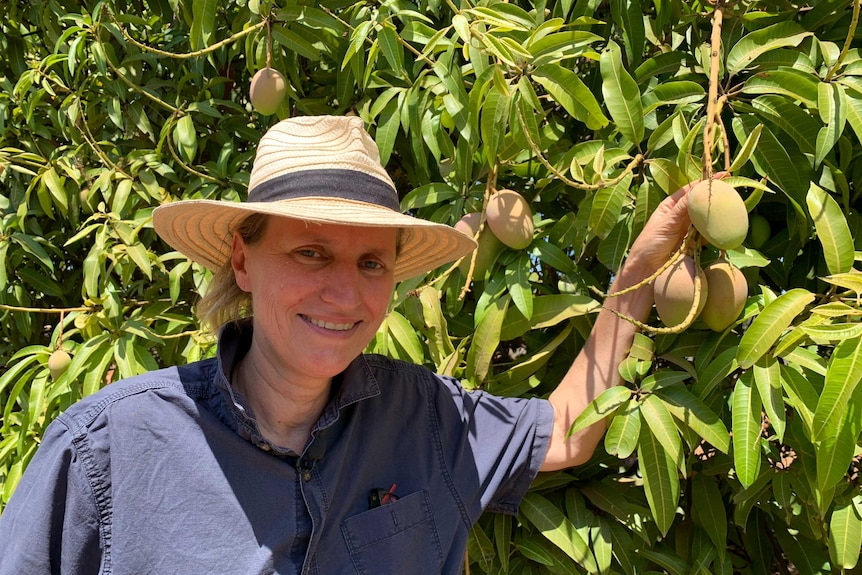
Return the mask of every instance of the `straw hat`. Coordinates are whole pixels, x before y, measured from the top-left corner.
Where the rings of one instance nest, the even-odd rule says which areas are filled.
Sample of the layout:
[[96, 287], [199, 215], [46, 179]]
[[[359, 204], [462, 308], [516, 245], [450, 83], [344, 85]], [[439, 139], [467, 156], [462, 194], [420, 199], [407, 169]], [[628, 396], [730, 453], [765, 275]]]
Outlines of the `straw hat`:
[[156, 232], [171, 246], [191, 259], [214, 271], [220, 268], [229, 260], [233, 230], [250, 214], [259, 213], [292, 218], [310, 222], [368, 227], [388, 227], [402, 229], [401, 245], [394, 273], [396, 281], [420, 275], [467, 254], [477, 246], [473, 239], [452, 227], [401, 214], [395, 185], [380, 163], [378, 148], [358, 117], [319, 116], [294, 118], [281, 121], [268, 130], [260, 140], [251, 174], [247, 202], [235, 202], [204, 200], [186, 200], [158, 206], [152, 215]]

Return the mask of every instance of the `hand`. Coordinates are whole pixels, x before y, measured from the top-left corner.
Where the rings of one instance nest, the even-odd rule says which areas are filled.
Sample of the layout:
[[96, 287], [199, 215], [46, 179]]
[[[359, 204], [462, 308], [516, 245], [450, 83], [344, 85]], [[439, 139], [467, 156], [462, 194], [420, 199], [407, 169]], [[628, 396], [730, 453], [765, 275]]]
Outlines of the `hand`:
[[[631, 267], [642, 269], [648, 275], [663, 265], [681, 244], [691, 225], [687, 210], [688, 192], [698, 181], [690, 183], [662, 201], [650, 217], [645, 226], [632, 246], [628, 258], [627, 264]], [[721, 179], [727, 176], [726, 171], [714, 174], [713, 179]]]

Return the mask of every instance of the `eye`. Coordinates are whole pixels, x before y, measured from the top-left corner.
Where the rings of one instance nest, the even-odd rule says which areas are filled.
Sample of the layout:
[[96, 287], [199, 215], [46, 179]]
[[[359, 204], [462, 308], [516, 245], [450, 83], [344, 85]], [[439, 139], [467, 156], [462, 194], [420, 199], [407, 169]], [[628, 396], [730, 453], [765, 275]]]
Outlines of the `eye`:
[[381, 270], [385, 269], [384, 264], [379, 261], [375, 260], [363, 260], [360, 264], [364, 269], [376, 271], [377, 270]]
[[323, 257], [322, 253], [316, 249], [310, 248], [301, 248], [296, 250], [295, 249], [295, 253], [301, 257], [305, 258], [314, 259], [319, 259]]

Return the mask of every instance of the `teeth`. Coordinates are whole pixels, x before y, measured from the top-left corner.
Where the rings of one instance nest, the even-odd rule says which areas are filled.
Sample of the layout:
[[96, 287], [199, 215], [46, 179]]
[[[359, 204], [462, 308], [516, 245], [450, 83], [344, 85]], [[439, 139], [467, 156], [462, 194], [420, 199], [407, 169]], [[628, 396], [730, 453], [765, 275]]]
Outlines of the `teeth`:
[[331, 330], [340, 331], [345, 331], [350, 329], [355, 325], [352, 323], [336, 323], [328, 322], [308, 317], [309, 322], [316, 326]]

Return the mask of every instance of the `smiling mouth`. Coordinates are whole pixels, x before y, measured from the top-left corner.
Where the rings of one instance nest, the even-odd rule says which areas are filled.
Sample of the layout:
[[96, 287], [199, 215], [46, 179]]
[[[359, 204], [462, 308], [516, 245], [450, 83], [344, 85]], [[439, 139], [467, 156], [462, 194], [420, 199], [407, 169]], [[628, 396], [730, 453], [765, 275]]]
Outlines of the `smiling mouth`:
[[308, 316], [302, 315], [301, 317], [310, 323], [315, 326], [334, 331], [346, 331], [352, 329], [357, 323], [334, 323], [316, 319]]

